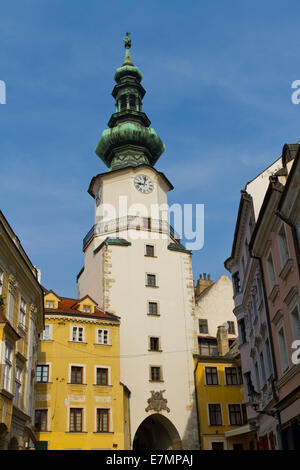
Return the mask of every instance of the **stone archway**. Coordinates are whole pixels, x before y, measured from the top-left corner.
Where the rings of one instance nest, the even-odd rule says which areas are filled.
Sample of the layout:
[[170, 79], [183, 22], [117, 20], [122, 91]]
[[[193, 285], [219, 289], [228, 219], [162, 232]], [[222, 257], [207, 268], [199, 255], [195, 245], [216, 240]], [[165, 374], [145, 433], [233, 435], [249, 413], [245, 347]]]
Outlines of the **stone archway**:
[[181, 441], [178, 431], [169, 419], [160, 414], [152, 414], [143, 421], [138, 428], [135, 434], [133, 442], [133, 451], [146, 450], [178, 450], [182, 448]]

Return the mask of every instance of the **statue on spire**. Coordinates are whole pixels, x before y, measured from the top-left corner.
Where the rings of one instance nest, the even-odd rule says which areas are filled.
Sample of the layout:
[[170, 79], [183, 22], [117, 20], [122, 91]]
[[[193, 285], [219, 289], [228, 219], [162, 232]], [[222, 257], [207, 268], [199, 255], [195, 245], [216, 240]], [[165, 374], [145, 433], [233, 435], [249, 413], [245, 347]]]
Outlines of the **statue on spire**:
[[123, 38], [124, 44], [126, 49], [130, 49], [131, 47], [131, 41], [129, 37], [130, 34], [131, 33], [127, 32], [124, 39]]

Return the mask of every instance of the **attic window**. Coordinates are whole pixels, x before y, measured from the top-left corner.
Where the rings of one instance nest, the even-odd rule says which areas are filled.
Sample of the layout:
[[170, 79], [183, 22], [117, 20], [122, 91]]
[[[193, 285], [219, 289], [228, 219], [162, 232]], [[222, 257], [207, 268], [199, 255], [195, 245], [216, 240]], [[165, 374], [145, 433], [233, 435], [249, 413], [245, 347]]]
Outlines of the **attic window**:
[[87, 305], [83, 305], [83, 311], [87, 313], [91, 313], [91, 306]]
[[46, 308], [50, 308], [53, 309], [54, 307], [54, 301], [48, 301], [47, 299], [46, 304]]

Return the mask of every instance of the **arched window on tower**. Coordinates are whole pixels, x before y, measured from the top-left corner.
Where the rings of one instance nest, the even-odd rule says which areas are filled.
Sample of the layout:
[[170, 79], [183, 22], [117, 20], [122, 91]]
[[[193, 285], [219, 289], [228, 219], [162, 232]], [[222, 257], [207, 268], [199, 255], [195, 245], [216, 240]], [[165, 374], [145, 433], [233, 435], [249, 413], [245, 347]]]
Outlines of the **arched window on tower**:
[[129, 95], [129, 104], [130, 110], [136, 110], [136, 99], [135, 95]]
[[122, 95], [120, 98], [120, 102], [119, 100], [120, 106], [120, 111], [123, 111], [127, 109], [127, 104], [126, 95]]

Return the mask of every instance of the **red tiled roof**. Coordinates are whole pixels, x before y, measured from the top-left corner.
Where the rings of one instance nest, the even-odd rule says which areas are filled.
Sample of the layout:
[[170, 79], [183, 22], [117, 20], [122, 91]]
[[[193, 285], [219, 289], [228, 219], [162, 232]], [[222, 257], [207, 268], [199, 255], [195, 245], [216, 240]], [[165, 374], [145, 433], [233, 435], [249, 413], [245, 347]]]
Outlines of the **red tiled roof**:
[[62, 297], [60, 297], [60, 301], [58, 303], [58, 309], [49, 308], [45, 307], [45, 314], [58, 313], [60, 314], [75, 315], [94, 318], [96, 317], [114, 321], [119, 321], [119, 318], [115, 315], [111, 313], [107, 312], [103, 310], [98, 307], [95, 307], [94, 313], [83, 312], [77, 309], [76, 307], [79, 303], [78, 299], [74, 299]]

